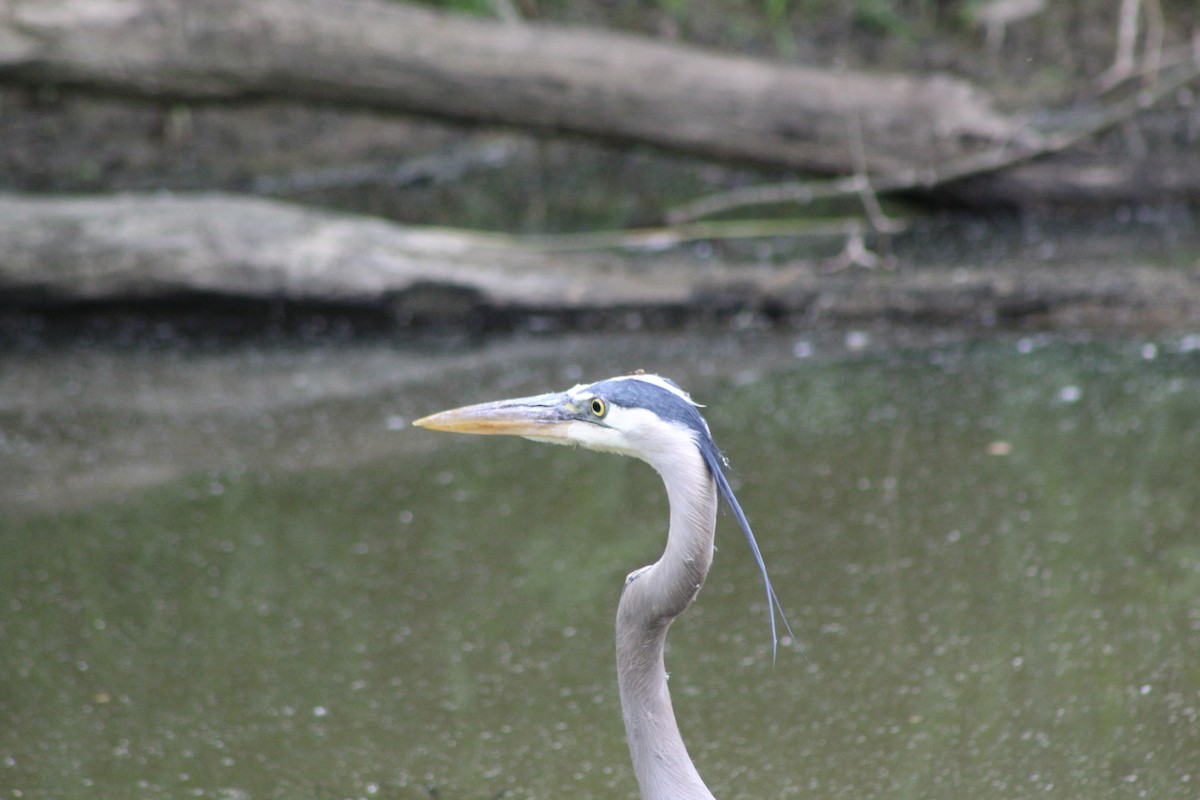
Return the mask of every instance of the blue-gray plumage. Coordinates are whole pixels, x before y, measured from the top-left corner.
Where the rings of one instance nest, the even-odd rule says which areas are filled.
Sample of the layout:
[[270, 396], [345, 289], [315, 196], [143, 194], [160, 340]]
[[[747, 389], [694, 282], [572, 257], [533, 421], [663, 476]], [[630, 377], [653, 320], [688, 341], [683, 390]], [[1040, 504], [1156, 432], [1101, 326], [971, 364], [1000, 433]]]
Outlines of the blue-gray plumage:
[[618, 680], [627, 738], [641, 792], [644, 800], [713, 800], [686, 750], [676, 723], [666, 679], [663, 656], [666, 634], [672, 620], [688, 607], [703, 584], [712, 562], [718, 494], [728, 503], [744, 533], [763, 578], [771, 623], [773, 658], [777, 644], [775, 617], [777, 611], [792, 641], [796, 640], [779, 604], [750, 525], [723, 472], [727, 465], [694, 401], [674, 383], [655, 375], [636, 374], [573, 387], [569, 391], [469, 406], [419, 419], [413, 424], [432, 429], [472, 433], [517, 435], [543, 442], [580, 445], [590, 449], [632, 456], [648, 462], [662, 477], [668, 495], [670, 518], [666, 548], [659, 560], [628, 575], [618, 606], [616, 632]]
[[700, 436], [711, 440], [711, 434], [696, 405], [687, 396], [673, 381], [663, 378], [661, 385], [646, 380], [618, 378], [601, 381], [586, 387], [586, 391], [609, 402], [625, 408], [642, 408], [653, 412], [664, 420], [678, 423], [692, 429]]
[[660, 419], [681, 425], [694, 433], [697, 447], [710, 471], [722, 496], [729, 506], [743, 531], [764, 582], [771, 630], [773, 661], [777, 655], [776, 610], [791, 640], [795, 638], [770, 581], [766, 566], [747, 518], [723, 471], [730, 465], [714, 441], [709, 428], [694, 402], [672, 380], [661, 378], [661, 385], [645, 380], [616, 378], [598, 382], [585, 389], [592, 394], [620, 407], [645, 409], [657, 415]]

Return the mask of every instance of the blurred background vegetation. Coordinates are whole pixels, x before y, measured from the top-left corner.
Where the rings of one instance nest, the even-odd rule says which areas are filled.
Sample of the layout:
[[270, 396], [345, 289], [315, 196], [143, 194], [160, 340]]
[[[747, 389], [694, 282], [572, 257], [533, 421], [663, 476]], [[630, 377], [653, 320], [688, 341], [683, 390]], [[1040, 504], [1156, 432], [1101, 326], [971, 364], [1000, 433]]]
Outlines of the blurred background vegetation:
[[[583, 0], [423, 0], [425, 6], [483, 16], [519, 15], [523, 19], [577, 25], [589, 25], [662, 37], [752, 55], [785, 59], [812, 65], [911, 71], [948, 71], [966, 77], [1017, 103], [1072, 93], [1112, 65], [1121, 0], [1032, 0], [782, 0]], [[1193, 0], [1158, 0], [1164, 23], [1164, 46], [1187, 41], [1200, 18]], [[1005, 26], [1001, 43], [989, 44], [985, 21], [995, 12], [1018, 16]]]

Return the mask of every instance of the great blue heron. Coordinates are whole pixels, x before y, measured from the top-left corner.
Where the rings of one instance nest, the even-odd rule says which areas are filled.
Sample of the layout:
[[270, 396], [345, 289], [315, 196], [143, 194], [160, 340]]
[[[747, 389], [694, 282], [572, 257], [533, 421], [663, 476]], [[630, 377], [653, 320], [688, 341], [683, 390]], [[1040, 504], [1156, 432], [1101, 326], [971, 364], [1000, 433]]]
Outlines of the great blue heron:
[[631, 456], [646, 461], [662, 476], [669, 500], [670, 522], [665, 552], [656, 563], [629, 573], [617, 608], [616, 647], [619, 691], [628, 744], [641, 793], [646, 800], [713, 800], [684, 746], [671, 705], [663, 654], [669, 624], [691, 604], [705, 580], [712, 561], [718, 492], [725, 498], [745, 534], [764, 580], [773, 647], [777, 644], [775, 617], [777, 609], [790, 637], [792, 631], [781, 611], [749, 524], [723, 472], [724, 461], [696, 404], [676, 384], [656, 375], [636, 374], [573, 387], [569, 391], [472, 405], [416, 420], [417, 427], [464, 433], [517, 435], [540, 442], [580, 445], [589, 449]]

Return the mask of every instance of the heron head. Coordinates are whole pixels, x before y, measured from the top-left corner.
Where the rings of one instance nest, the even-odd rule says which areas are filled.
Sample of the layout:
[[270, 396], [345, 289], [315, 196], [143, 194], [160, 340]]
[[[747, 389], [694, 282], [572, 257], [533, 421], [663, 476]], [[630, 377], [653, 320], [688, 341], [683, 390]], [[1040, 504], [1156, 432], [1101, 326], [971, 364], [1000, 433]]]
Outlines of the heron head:
[[[578, 445], [589, 449], [631, 456], [646, 461], [664, 476], [681, 474], [676, 470], [682, 462], [696, 466], [686, 473], [691, 476], [710, 475], [719, 493], [727, 502], [744, 533], [765, 583], [773, 646], [777, 643], [775, 613], [779, 606], [751, 528], [723, 472], [726, 462], [714, 442], [707, 424], [689, 395], [668, 379], [648, 374], [633, 374], [577, 386], [564, 392], [484, 403], [442, 412], [416, 420], [413, 425], [430, 429], [462, 433], [515, 435], [541, 442]], [[778, 612], [790, 636], [792, 631], [780, 608]], [[697, 465], [696, 456], [702, 458], [703, 466]]]
[[636, 457], [658, 466], [682, 453], [710, 447], [715, 450], [708, 427], [691, 398], [674, 383], [657, 375], [634, 374], [576, 386], [567, 391], [479, 404], [442, 412], [415, 421], [414, 425], [431, 429], [464, 433], [517, 435], [540, 442], [577, 445], [590, 449]]

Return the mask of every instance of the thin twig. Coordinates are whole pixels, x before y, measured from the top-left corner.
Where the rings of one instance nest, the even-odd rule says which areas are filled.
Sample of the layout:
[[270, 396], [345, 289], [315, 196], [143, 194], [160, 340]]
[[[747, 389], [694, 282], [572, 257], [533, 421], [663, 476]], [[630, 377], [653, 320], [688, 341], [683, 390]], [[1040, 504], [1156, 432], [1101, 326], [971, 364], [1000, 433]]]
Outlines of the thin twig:
[[1136, 44], [1139, 12], [1142, 0], [1122, 0], [1118, 14], [1117, 43], [1113, 64], [1099, 77], [1097, 84], [1102, 92], [1126, 80], [1134, 70], [1136, 62]]
[[863, 236], [861, 226], [855, 226], [849, 234], [845, 245], [841, 252], [824, 263], [825, 270], [830, 273], [838, 272], [853, 266], [858, 266], [870, 269], [874, 269], [882, 265], [887, 268], [893, 267], [890, 261], [882, 259], [878, 254], [867, 248]]
[[[795, 238], [806, 237], [816, 238], [861, 235], [861, 225], [858, 219], [832, 220], [748, 220], [697, 222], [662, 227], [526, 237], [522, 236], [512, 237], [511, 243], [516, 246], [551, 252], [589, 251], [611, 249], [640, 250], [664, 250], [690, 242], [705, 240], [726, 240], [783, 237]], [[892, 219], [888, 221], [894, 230], [902, 230], [906, 227], [902, 221]], [[505, 235], [495, 234], [498, 239]]]
[[1134, 66], [1134, 70], [1115, 83], [1103, 84], [1100, 78], [1095, 83], [1095, 92], [1100, 96], [1113, 93], [1122, 88], [1127, 82], [1138, 81], [1146, 85], [1152, 84], [1158, 73], [1172, 70], [1183, 65], [1200, 64], [1200, 52], [1195, 45], [1182, 45], [1169, 48], [1162, 48], [1156, 57], [1157, 63], [1150, 65], [1145, 58], [1142, 63]]
[[1146, 41], [1144, 45], [1142, 62], [1148, 77], [1146, 84], [1152, 86], [1160, 70], [1165, 34], [1165, 25], [1163, 12], [1159, 0], [1144, 0], [1145, 4], [1147, 23]]
[[854, 179], [858, 186], [859, 198], [875, 231], [887, 233], [893, 232], [894, 222], [885, 213], [871, 184], [866, 155], [865, 144], [860, 115], [856, 113], [847, 118], [852, 163], [855, 171]]

